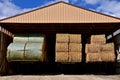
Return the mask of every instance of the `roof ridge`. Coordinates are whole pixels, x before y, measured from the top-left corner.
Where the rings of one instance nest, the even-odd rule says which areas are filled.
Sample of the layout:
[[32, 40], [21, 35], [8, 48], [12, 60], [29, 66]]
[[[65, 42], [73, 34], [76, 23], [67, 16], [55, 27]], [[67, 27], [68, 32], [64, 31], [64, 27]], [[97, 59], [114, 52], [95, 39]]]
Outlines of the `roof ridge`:
[[53, 5], [57, 4], [62, 3], [72, 6], [78, 8], [92, 12], [102, 15], [116, 19], [120, 20], [120, 18], [106, 14], [95, 11], [85, 8], [75, 5], [62, 1], [58, 1], [58, 2], [53, 3], [45, 6], [34, 9], [23, 13], [17, 14], [13, 16], [8, 17], [6, 18], [0, 19], [0, 22], [4, 20], [5, 20], [19, 16], [25, 14], [35, 11], [39, 10], [40, 9], [46, 8]]

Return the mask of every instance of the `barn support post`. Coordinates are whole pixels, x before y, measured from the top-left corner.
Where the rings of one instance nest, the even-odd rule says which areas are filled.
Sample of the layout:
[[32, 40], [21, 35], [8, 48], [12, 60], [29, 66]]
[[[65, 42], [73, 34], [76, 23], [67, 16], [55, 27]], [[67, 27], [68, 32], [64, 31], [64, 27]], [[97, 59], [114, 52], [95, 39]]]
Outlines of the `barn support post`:
[[5, 33], [5, 29], [3, 28], [1, 28], [0, 35], [0, 75], [5, 75], [7, 72], [7, 61], [6, 57], [7, 49], [7, 35]]

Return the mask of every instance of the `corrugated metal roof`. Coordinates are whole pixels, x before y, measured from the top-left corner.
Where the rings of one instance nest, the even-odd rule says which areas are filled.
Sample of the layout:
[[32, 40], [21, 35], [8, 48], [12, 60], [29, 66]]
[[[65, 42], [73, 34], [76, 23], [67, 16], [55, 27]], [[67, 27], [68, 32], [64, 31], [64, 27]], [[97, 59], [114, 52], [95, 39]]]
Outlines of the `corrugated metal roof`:
[[34, 10], [28, 12], [15, 16], [1, 20], [0, 21], [2, 23], [111, 23], [120, 22], [120, 19], [115, 17], [110, 16], [96, 12], [79, 7], [75, 6], [74, 6], [70, 4], [63, 2], [57, 2], [59, 3], [55, 3], [51, 5], [44, 7]]

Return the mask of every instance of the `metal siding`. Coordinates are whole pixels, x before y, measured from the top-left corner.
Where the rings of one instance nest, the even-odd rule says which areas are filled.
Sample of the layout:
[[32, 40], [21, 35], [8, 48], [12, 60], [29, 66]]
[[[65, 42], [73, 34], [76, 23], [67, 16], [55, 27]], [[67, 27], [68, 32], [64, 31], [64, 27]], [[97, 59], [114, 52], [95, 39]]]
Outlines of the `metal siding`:
[[3, 20], [4, 21], [0, 21], [1, 22], [16, 23], [104, 23], [108, 22], [106, 23], [111, 22], [120, 22], [120, 19], [115, 18], [111, 17], [96, 13], [91, 11], [76, 7], [72, 6], [68, 4], [63, 3], [59, 3], [48, 7], [42, 8], [35, 11], [34, 11], [24, 14], [18, 16]]

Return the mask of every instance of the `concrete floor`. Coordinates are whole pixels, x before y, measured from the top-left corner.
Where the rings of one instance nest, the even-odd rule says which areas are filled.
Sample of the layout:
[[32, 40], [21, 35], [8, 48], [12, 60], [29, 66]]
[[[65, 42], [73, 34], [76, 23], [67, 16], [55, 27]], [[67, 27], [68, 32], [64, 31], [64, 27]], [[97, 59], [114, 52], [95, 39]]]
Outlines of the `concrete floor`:
[[120, 80], [120, 75], [91, 75], [93, 74], [89, 75], [66, 75], [60, 74], [62, 75], [21, 75], [7, 76], [2, 76], [1, 75], [0, 80]]

